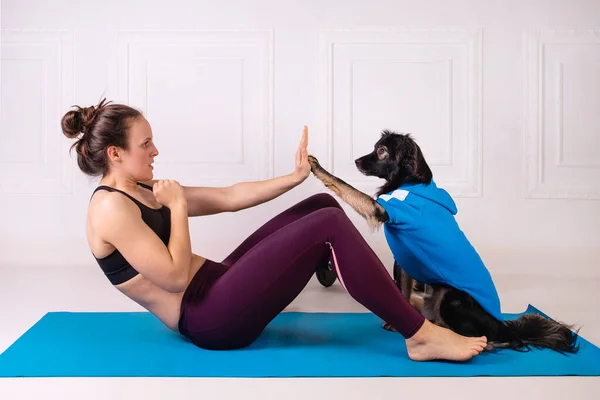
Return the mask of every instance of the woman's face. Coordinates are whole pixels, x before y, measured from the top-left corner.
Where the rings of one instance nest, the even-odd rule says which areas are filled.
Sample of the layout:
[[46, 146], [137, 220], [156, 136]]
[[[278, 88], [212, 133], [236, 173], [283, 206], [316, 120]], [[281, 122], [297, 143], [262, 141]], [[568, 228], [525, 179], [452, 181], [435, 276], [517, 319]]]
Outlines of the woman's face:
[[141, 181], [151, 180], [153, 177], [153, 165], [154, 159], [159, 153], [154, 143], [151, 126], [145, 118], [139, 117], [132, 121], [129, 129], [128, 146], [128, 150], [120, 149], [121, 158], [120, 167], [128, 175], [134, 176], [136, 180]]

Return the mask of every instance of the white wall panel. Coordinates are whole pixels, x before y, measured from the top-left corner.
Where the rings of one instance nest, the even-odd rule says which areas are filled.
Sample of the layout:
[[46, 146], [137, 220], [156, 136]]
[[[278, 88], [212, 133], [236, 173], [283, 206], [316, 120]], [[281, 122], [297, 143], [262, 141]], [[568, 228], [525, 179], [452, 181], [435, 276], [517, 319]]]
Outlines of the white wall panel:
[[166, 175], [192, 174], [209, 181], [257, 180], [272, 177], [274, 160], [272, 152], [273, 130], [273, 82], [272, 30], [177, 30], [119, 31], [120, 66], [119, 93], [130, 104], [137, 104], [149, 121], [155, 121], [152, 128], [156, 133], [156, 143], [162, 153], [155, 165]]
[[66, 30], [15, 30], [10, 29], [2, 31], [2, 64], [1, 77], [2, 81], [0, 127], [0, 188], [3, 194], [19, 193], [32, 195], [72, 193], [72, 162], [65, 148], [67, 142], [56, 133], [56, 128], [65, 108], [69, 106], [72, 100], [73, 82], [73, 33]]
[[527, 51], [528, 61], [527, 90], [528, 102], [529, 169], [528, 196], [544, 198], [600, 199], [600, 30], [574, 30], [543, 30], [529, 33]]
[[374, 29], [324, 30], [321, 35], [322, 72], [326, 80], [321, 84], [327, 88], [329, 152], [333, 172], [357, 184], [373, 181], [358, 172], [354, 164], [355, 159], [371, 151], [382, 129], [398, 130], [411, 133], [421, 147], [438, 181], [456, 196], [481, 196], [481, 31], [477, 29]]

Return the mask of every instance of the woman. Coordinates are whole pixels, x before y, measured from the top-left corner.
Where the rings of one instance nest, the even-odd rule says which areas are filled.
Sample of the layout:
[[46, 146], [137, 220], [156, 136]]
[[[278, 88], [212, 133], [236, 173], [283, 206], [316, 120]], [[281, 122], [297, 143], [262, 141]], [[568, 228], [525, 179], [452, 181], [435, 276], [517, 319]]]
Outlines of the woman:
[[152, 164], [159, 153], [154, 144], [151, 127], [139, 111], [125, 105], [111, 104], [104, 100], [95, 106], [68, 111], [62, 118], [62, 130], [68, 138], [79, 138], [74, 144], [80, 169], [89, 176], [102, 176], [89, 204], [86, 230], [90, 250], [112, 284], [124, 294], [152, 313], [171, 329], [186, 337], [199, 347], [210, 349], [233, 349], [250, 345], [273, 318], [297, 297], [319, 266], [328, 261], [331, 251], [340, 281], [352, 297], [390, 324], [405, 338], [409, 357], [414, 360], [444, 359], [457, 361], [466, 360], [480, 353], [486, 345], [486, 338], [467, 338], [430, 323], [405, 300], [385, 268], [340, 207], [334, 198], [326, 194], [314, 195], [279, 214], [251, 235], [222, 262], [216, 262], [192, 253], [187, 217], [237, 211], [269, 201], [303, 182], [309, 174], [306, 127], [296, 157], [296, 168], [291, 174], [259, 182], [245, 182], [222, 188], [183, 187], [173, 180], [153, 180]]

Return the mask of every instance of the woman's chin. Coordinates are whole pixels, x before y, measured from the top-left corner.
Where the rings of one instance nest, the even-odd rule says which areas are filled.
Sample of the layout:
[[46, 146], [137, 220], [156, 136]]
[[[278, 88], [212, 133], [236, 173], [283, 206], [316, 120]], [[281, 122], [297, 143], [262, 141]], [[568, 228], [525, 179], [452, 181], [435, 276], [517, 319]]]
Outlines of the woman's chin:
[[149, 181], [153, 179], [154, 177], [154, 175], [152, 171], [149, 172], [147, 172], [139, 175], [138, 181]]

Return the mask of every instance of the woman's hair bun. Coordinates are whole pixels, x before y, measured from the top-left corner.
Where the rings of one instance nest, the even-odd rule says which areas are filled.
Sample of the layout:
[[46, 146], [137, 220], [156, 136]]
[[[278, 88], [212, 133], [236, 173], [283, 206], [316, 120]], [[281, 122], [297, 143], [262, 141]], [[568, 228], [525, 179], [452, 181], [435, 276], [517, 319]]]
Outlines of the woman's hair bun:
[[69, 138], [73, 139], [78, 137], [81, 132], [85, 134], [88, 128], [93, 122], [97, 114], [97, 110], [101, 109], [104, 104], [104, 100], [97, 106], [91, 106], [83, 108], [77, 106], [73, 106], [77, 109], [68, 112], [62, 117], [61, 125], [63, 133]]

